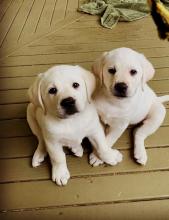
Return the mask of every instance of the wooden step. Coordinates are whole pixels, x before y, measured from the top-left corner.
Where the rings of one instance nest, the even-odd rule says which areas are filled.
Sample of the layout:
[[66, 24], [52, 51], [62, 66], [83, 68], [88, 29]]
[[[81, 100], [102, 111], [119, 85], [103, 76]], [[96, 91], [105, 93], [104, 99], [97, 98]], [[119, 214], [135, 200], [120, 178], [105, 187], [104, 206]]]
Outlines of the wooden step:
[[0, 188], [1, 199], [3, 202], [1, 205], [1, 211], [24, 209], [41, 208], [45, 207], [47, 203], [49, 207], [57, 206], [59, 207], [63, 206], [91, 204], [98, 203], [106, 201], [107, 202], [135, 201], [142, 199], [143, 200], [151, 200], [154, 198], [164, 199], [169, 197], [169, 192], [168, 188], [169, 182], [169, 171], [160, 171], [158, 172], [136, 173], [120, 175], [110, 175], [93, 177], [75, 178], [71, 179], [66, 187], [60, 187], [58, 186], [50, 180], [27, 182], [10, 183], [2, 184]]
[[74, 219], [88, 219], [93, 220], [97, 219], [101, 220], [106, 218], [107, 220], [111, 220], [112, 218], [117, 219], [126, 219], [131, 220], [135, 219], [139, 220], [146, 219], [144, 220], [153, 219], [160, 220], [168, 217], [168, 207], [169, 199], [163, 200], [160, 197], [159, 200], [144, 201], [126, 202], [117, 203], [113, 202], [101, 202], [97, 204], [86, 204], [82, 205], [57, 207], [57, 206], [45, 208], [36, 209], [32, 209], [13, 212], [7, 212], [1, 213], [2, 219], [7, 220], [20, 220], [24, 219], [27, 220], [31, 219], [40, 220], [38, 219], [44, 220], [48, 219], [50, 215], [50, 220], [55, 220], [57, 217], [57, 220]]
[[[133, 156], [133, 152], [128, 150], [120, 150], [123, 155], [123, 160], [121, 163], [114, 167], [106, 165], [102, 165], [98, 167], [92, 167], [88, 162], [88, 154], [84, 154], [82, 158], [74, 157], [76, 156], [67, 155], [66, 159], [67, 159], [68, 168], [71, 174], [71, 179], [78, 178], [92, 176], [124, 174], [144, 172], [163, 171], [167, 171], [169, 168], [168, 159], [169, 161], [169, 147], [164, 148], [157, 148], [147, 149], [148, 159], [146, 166], [141, 166], [135, 162]], [[0, 160], [0, 183], [5, 183], [26, 181], [51, 180], [51, 168], [49, 159], [48, 157], [43, 164], [37, 168], [32, 168], [31, 163], [32, 158], [16, 158], [12, 159], [8, 159]]]
[[[25, 137], [18, 137], [2, 138], [0, 139], [1, 147], [0, 155], [0, 159], [4, 159], [26, 157], [32, 157], [33, 154], [37, 146], [37, 141], [36, 137], [32, 136], [27, 136]], [[147, 138], [145, 142], [146, 148], [167, 147], [169, 146], [169, 142], [168, 127], [160, 127], [155, 133]], [[132, 145], [130, 135], [130, 131], [128, 128], [115, 144], [114, 148], [121, 149], [128, 149], [132, 147]], [[88, 150], [88, 144], [85, 144], [86, 148], [87, 152]]]

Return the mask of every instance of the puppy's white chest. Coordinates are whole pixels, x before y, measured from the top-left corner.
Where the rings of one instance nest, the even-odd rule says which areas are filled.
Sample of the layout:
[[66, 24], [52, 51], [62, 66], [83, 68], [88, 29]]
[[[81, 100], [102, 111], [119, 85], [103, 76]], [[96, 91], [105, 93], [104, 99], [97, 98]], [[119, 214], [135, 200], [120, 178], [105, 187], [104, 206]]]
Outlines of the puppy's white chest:
[[147, 115], [150, 109], [152, 104], [157, 96], [155, 94], [147, 85], [144, 90], [144, 92], [138, 93], [137, 96], [136, 96], [129, 100], [124, 99], [120, 100], [116, 100], [111, 103], [107, 98], [102, 96], [98, 96], [95, 102], [97, 110], [103, 122], [110, 125], [114, 123], [119, 120], [119, 121], [123, 120], [129, 123], [130, 124], [136, 124], [142, 121]]
[[90, 131], [92, 126], [90, 123], [90, 118], [94, 115], [90, 114], [80, 114], [78, 117], [78, 115], [74, 118], [70, 119], [58, 120], [54, 119], [49, 116], [49, 117], [44, 118], [44, 122], [42, 126], [41, 126], [43, 130], [43, 134], [44, 136], [48, 136], [49, 139], [53, 140], [57, 143], [61, 144], [62, 146], [66, 146], [70, 147], [78, 145], [80, 145], [84, 137], [87, 136]]
[[72, 146], [81, 144], [82, 140], [84, 135], [82, 131], [78, 133], [80, 133], [81, 134], [77, 135], [78, 132], [77, 129], [71, 128], [66, 131], [63, 130], [63, 132], [61, 131], [57, 132], [58, 137], [59, 137], [58, 139], [61, 144], [65, 146], [71, 147]]
[[56, 142], [58, 142], [63, 146], [69, 146], [69, 147], [73, 145], [77, 145], [81, 144], [81, 142], [83, 138], [83, 133], [82, 131], [78, 132], [78, 129], [77, 129], [73, 126], [66, 124], [68, 125], [62, 124], [64, 125], [58, 124], [60, 125], [56, 124], [57, 125], [49, 126], [48, 127], [48, 133], [50, 134], [51, 138], [56, 140]]
[[115, 120], [122, 117], [125, 118], [127, 114], [127, 112], [124, 112], [124, 110], [113, 105], [108, 102], [105, 101], [107, 100], [104, 100], [100, 99], [102, 100], [97, 100], [96, 102], [96, 106], [99, 116], [100, 114], [101, 119], [105, 124], [109, 124], [109, 125], [113, 123], [114, 121]]

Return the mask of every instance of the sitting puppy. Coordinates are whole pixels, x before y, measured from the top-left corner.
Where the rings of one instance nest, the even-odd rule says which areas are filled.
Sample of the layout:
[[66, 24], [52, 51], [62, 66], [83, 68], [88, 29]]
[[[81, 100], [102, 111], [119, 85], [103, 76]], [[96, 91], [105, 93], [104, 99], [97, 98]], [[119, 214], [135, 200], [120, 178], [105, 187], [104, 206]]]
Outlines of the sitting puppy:
[[[147, 156], [144, 144], [145, 138], [155, 132], [163, 122], [166, 112], [165, 108], [162, 103], [169, 100], [169, 95], [158, 97], [147, 84], [147, 83], [154, 75], [155, 70], [150, 62], [141, 54], [129, 48], [119, 48], [103, 54], [100, 58], [96, 60], [93, 66], [93, 73], [99, 77], [100, 87], [94, 98], [96, 107], [101, 119], [108, 127], [108, 131], [106, 135], [107, 143], [109, 147], [113, 146], [116, 141], [130, 124], [137, 124], [141, 122], [143, 123], [135, 130], [134, 147], [134, 156], [138, 163], [145, 165], [147, 161]], [[97, 164], [102, 163], [93, 152], [90, 156]]]
[[33, 167], [38, 167], [48, 152], [52, 165], [52, 180], [59, 185], [66, 185], [70, 175], [67, 166], [63, 146], [69, 147], [75, 155], [81, 157], [83, 154], [83, 150], [81, 144], [83, 138], [88, 137], [93, 144], [97, 153], [102, 160], [110, 165], [114, 165], [122, 160], [121, 154], [117, 151], [107, 147], [104, 132], [99, 120], [96, 110], [91, 100], [91, 96], [95, 87], [95, 78], [91, 73], [78, 66], [60, 65], [62, 66], [56, 66], [48, 70], [47, 72], [39, 74], [33, 85], [30, 88], [28, 94], [29, 94], [30, 102], [27, 109], [27, 119], [33, 133], [37, 136], [39, 143], [33, 157], [32, 163]]

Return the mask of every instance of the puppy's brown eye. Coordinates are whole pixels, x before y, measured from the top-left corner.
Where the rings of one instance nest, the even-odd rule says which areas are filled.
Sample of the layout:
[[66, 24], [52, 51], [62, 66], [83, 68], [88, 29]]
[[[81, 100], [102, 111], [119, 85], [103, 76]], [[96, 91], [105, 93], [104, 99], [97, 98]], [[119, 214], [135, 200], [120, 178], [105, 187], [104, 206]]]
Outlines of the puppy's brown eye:
[[109, 68], [108, 71], [109, 73], [114, 75], [116, 72], [116, 68], [114, 66], [113, 68]]
[[50, 88], [48, 92], [50, 93], [48, 94], [52, 94], [54, 95], [58, 92], [57, 91], [56, 87], [51, 87], [53, 88]]
[[72, 84], [73, 88], [75, 88], [75, 89], [79, 87], [79, 84], [75, 82]]
[[131, 75], [133, 75], [137, 74], [137, 71], [135, 69], [131, 69], [130, 72]]

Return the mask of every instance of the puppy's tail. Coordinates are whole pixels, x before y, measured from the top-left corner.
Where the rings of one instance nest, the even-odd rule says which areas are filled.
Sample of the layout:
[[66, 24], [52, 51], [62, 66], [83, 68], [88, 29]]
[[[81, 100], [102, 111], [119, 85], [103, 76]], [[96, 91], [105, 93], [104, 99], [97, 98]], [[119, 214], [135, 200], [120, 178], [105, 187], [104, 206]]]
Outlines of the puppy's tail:
[[161, 103], [169, 101], [169, 95], [166, 95], [158, 97], [158, 101], [162, 102]]

